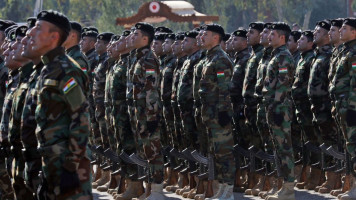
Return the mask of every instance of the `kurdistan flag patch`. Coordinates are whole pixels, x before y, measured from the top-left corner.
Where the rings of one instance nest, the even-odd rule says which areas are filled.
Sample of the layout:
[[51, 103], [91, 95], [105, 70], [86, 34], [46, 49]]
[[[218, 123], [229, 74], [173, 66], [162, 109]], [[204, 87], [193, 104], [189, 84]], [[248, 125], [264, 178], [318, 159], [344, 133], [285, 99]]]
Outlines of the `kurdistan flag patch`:
[[353, 62], [352, 65], [352, 69], [356, 69], [356, 62]]
[[153, 69], [146, 69], [146, 75], [151, 75], [155, 74], [155, 70]]
[[218, 73], [217, 71], [217, 76], [218, 78], [223, 77], [224, 77], [224, 71], [219, 71]]
[[279, 73], [282, 73], [283, 74], [288, 72], [287, 68], [285, 67], [281, 67], [283, 68], [279, 68]]
[[78, 84], [77, 83], [74, 79], [75, 78], [70, 78], [67, 82], [63, 88], [63, 92], [66, 94], [67, 93]]
[[87, 72], [87, 69], [83, 67], [80, 69], [84, 72]]

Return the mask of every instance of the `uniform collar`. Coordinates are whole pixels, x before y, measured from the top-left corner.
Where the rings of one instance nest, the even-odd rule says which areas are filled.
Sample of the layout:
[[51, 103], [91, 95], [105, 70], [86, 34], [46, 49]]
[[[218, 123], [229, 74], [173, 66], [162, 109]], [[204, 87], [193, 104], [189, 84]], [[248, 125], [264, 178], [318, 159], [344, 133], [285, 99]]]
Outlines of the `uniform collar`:
[[286, 45], [282, 45], [278, 47], [277, 48], [272, 50], [272, 54], [275, 55], [282, 51], [286, 50], [287, 48], [287, 46]]
[[65, 53], [65, 51], [63, 47], [57, 47], [51, 50], [41, 57], [42, 63], [43, 61], [44, 65], [46, 65], [51, 62], [58, 56], [64, 55]]
[[27, 77], [32, 73], [33, 69], [33, 64], [34, 63], [30, 62], [26, 64], [19, 69], [20, 73], [20, 79], [24, 79], [22, 78]]
[[67, 49], [66, 50], [67, 55], [68, 54], [73, 51], [80, 51], [80, 49], [79, 45], [75, 45], [71, 47]]
[[356, 44], [356, 39], [354, 40], [352, 40], [345, 43], [343, 44], [348, 48], [353, 48]]
[[150, 47], [149, 45], [146, 46], [142, 47], [136, 50], [136, 57], [139, 58], [143, 57], [148, 51], [149, 53]]
[[253, 52], [255, 53], [263, 49], [263, 45], [259, 44], [255, 44], [257, 45], [252, 46]]
[[303, 58], [307, 55], [311, 53], [313, 53], [313, 49], [311, 49], [306, 51], [305, 51], [301, 53], [301, 55]]
[[85, 54], [87, 57], [96, 50], [95, 49], [94, 47], [93, 49], [92, 49], [85, 53]]
[[315, 50], [316, 54], [323, 53], [331, 52], [332, 46], [329, 44], [327, 44], [321, 47], [317, 47]]
[[208, 50], [207, 51], [207, 56], [210, 56], [216, 54], [214, 53], [220, 50], [222, 51], [222, 49], [220, 45], [216, 45], [216, 46]]
[[201, 50], [198, 50], [192, 54], [187, 57], [190, 59], [196, 57], [198, 55], [199, 55], [198, 58], [200, 58], [201, 54]]

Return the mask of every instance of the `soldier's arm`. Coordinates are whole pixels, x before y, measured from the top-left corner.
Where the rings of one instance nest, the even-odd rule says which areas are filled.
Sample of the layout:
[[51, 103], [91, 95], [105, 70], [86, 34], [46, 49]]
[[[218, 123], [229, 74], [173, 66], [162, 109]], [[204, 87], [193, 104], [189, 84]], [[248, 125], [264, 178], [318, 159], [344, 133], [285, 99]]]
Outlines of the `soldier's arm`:
[[229, 99], [230, 92], [229, 92], [232, 74], [232, 64], [230, 60], [228, 59], [224, 59], [222, 60], [218, 60], [216, 63], [217, 69], [216, 74], [217, 78], [218, 94], [218, 103], [219, 101], [218, 108], [219, 112], [224, 111], [228, 111], [231, 107], [231, 102]]
[[159, 101], [158, 87], [159, 83], [159, 66], [158, 61], [153, 58], [154, 57], [149, 57], [144, 60], [142, 64], [142, 69], [144, 69], [144, 77], [142, 81], [145, 81], [141, 84], [144, 84], [142, 93], [145, 93], [146, 109], [146, 113], [147, 121], [155, 120], [158, 110], [157, 104]]
[[163, 85], [163, 91], [161, 95], [162, 95], [162, 100], [166, 107], [167, 106], [171, 103], [172, 88], [173, 80], [173, 68], [171, 67], [165, 69], [165, 73], [162, 81]]
[[285, 55], [280, 55], [277, 61], [275, 66], [275, 70], [277, 74], [276, 81], [277, 81], [276, 86], [274, 89], [275, 93], [274, 100], [276, 102], [281, 102], [286, 96], [291, 87], [291, 81], [293, 80], [294, 72], [294, 62], [293, 57]]

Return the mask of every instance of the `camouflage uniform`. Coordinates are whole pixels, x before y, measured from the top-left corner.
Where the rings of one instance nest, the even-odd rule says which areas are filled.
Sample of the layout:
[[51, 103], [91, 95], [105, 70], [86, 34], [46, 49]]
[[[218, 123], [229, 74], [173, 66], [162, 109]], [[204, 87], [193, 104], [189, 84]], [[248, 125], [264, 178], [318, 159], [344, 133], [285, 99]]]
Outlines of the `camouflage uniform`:
[[292, 55], [294, 60], [294, 63], [298, 63], [301, 57], [301, 54], [299, 50], [295, 51]]
[[133, 96], [136, 120], [136, 130], [142, 142], [145, 159], [149, 161], [153, 176], [153, 183], [161, 184], [163, 180], [163, 157], [161, 153], [160, 130], [159, 123], [160, 125], [160, 109], [161, 109], [159, 93], [159, 80], [160, 74], [158, 61], [148, 46], [136, 50], [136, 59], [133, 65], [134, 68], [132, 80], [133, 86]]
[[233, 168], [234, 160], [232, 153], [233, 144], [232, 123], [231, 124], [232, 116], [232, 110], [229, 89], [232, 73], [233, 63], [225, 52], [221, 49], [220, 45], [218, 45], [207, 51], [207, 54], [204, 66], [202, 70], [202, 77], [200, 83], [199, 93], [202, 105], [201, 112], [203, 122], [206, 127], [210, 146], [209, 152], [215, 154], [216, 164], [217, 180], [231, 185], [233, 182], [234, 172]]
[[66, 49], [66, 54], [72, 58], [78, 63], [82, 70], [83, 71], [87, 74], [89, 69], [89, 62], [87, 58], [80, 50], [80, 49], [79, 45], [74, 45], [76, 46], [71, 47], [68, 49]]
[[65, 55], [63, 47], [57, 47], [42, 56], [43, 67], [36, 86], [36, 90], [38, 95], [38, 102], [35, 114], [37, 125], [36, 134], [39, 145], [39, 151], [42, 157], [43, 169], [43, 173], [47, 184], [42, 185], [47, 187], [46, 194], [49, 199], [77, 199], [80, 197], [92, 197], [91, 178], [91, 171], [90, 162], [87, 156], [86, 147], [88, 140], [89, 133], [88, 104], [86, 99], [88, 90], [88, 78], [73, 59]]
[[25, 162], [25, 181], [27, 186], [35, 193], [40, 183], [40, 180], [38, 175], [41, 170], [42, 166], [41, 156], [37, 150], [37, 146], [38, 144], [35, 132], [37, 125], [35, 118], [35, 112], [37, 105], [37, 97], [36, 84], [41, 71], [43, 67], [43, 63], [41, 62], [34, 66], [34, 69], [28, 81], [28, 86], [26, 94], [24, 101], [23, 109], [21, 119], [21, 128], [20, 126], [21, 138], [22, 144], [24, 148], [23, 155]]
[[294, 71], [294, 61], [292, 56], [285, 45], [282, 45], [272, 51], [272, 57], [267, 67], [266, 76], [263, 89], [263, 102], [266, 108], [266, 114], [267, 122], [271, 130], [272, 138], [277, 155], [277, 162], [281, 162], [280, 169], [278, 173], [278, 177], [283, 177], [286, 182], [294, 182], [294, 160], [292, 143], [291, 138], [291, 128], [292, 104], [290, 94]]
[[185, 148], [195, 149], [199, 149], [198, 136], [196, 125], [194, 121], [194, 112], [193, 107], [194, 103], [193, 92], [193, 77], [194, 67], [199, 61], [202, 51], [198, 50], [187, 58], [188, 59], [184, 61], [179, 80], [177, 91], [177, 100], [181, 116], [182, 121], [183, 135], [183, 143], [185, 144]]
[[2, 113], [2, 109], [4, 101], [6, 94], [6, 87], [7, 87], [6, 83], [8, 79], [8, 69], [4, 64], [3, 58], [0, 55], [0, 111], [1, 111], [0, 113]]
[[258, 148], [262, 148], [262, 144], [261, 137], [258, 132], [256, 127], [257, 107], [257, 102], [254, 97], [255, 87], [257, 75], [257, 70], [258, 66], [263, 54], [263, 46], [259, 44], [252, 47], [253, 51], [249, 59], [247, 64], [243, 86], [242, 95], [244, 99], [244, 106], [245, 104], [244, 114], [246, 118], [247, 124], [250, 129], [251, 134], [246, 137], [247, 145], [253, 145]]
[[161, 66], [164, 66], [162, 70], [161, 71], [161, 78], [162, 76], [161, 85], [161, 89], [160, 91], [162, 104], [163, 106], [163, 115], [165, 122], [165, 124], [169, 140], [167, 144], [164, 145], [171, 145], [173, 144], [174, 128], [174, 117], [173, 110], [171, 104], [172, 87], [173, 77], [173, 73], [175, 69], [176, 65], [175, 63], [177, 58], [173, 55], [169, 55], [167, 56], [166, 56]]
[[29, 188], [25, 186], [24, 172], [25, 166], [25, 161], [22, 155], [22, 149], [23, 147], [21, 141], [21, 117], [23, 109], [25, 95], [27, 91], [28, 87], [28, 81], [31, 74], [33, 70], [33, 63], [30, 62], [19, 69], [19, 84], [16, 90], [13, 95], [13, 104], [11, 108], [11, 111], [9, 119], [9, 133], [8, 137], [11, 145], [11, 151], [14, 157], [14, 161], [12, 167], [12, 176], [14, 179], [13, 183], [13, 187], [15, 191], [16, 199], [26, 199], [33, 194], [29, 189]]

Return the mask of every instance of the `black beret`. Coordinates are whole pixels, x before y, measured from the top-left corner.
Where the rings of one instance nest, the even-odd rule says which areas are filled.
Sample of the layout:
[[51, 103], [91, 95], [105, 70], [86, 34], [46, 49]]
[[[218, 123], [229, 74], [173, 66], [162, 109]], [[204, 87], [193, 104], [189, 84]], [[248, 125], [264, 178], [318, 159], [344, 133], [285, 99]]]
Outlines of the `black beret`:
[[225, 37], [224, 35], [223, 40], [224, 41], [225, 41], [226, 43], [227, 39], [228, 41], [231, 35], [230, 33], [225, 33]]
[[301, 33], [301, 34], [311, 39], [314, 37], [313, 33], [314, 32], [310, 30], [306, 30]]
[[71, 30], [74, 30], [80, 33], [82, 32], [82, 27], [79, 23], [75, 21], [71, 21], [70, 23], [71, 27]]
[[316, 25], [321, 27], [322, 28], [323, 28], [329, 31], [331, 26], [329, 21], [327, 20], [324, 20], [317, 22]]
[[111, 38], [114, 34], [110, 32], [106, 32], [99, 34], [97, 37], [97, 39], [102, 40], [109, 42], [111, 39]]
[[84, 37], [90, 37], [97, 38], [98, 34], [97, 32], [93, 31], [85, 31], [87, 32], [83, 32], [81, 35], [82, 39]]
[[264, 28], [271, 29], [273, 24], [274, 23], [268, 22], [264, 24]]
[[35, 17], [30, 17], [26, 20], [28, 29], [33, 28], [34, 27], [37, 20]]
[[158, 33], [160, 34], [156, 34], [154, 37], [154, 40], [164, 41], [166, 37], [167, 34], [163, 33]]
[[26, 31], [27, 33], [28, 27], [24, 25], [22, 26], [17, 27], [15, 33], [17, 38], [17, 36], [23, 37], [26, 36]]
[[299, 31], [292, 31], [290, 34], [292, 37], [293, 35], [294, 41], [300, 40], [299, 39], [301, 36], [301, 32]]
[[175, 40], [184, 40], [184, 36], [185, 38], [184, 33], [185, 32], [181, 32], [177, 34], [176, 33]]
[[4, 34], [5, 32], [6, 37], [8, 37], [9, 32], [12, 30], [17, 28], [19, 26], [15, 25], [13, 25], [5, 29]]
[[125, 37], [131, 34], [131, 31], [127, 30], [123, 31], [123, 32], [121, 36], [125, 36]]
[[331, 26], [335, 26], [339, 28], [341, 28], [343, 23], [344, 19], [340, 18], [336, 19], [334, 19], [329, 22], [331, 22]]
[[192, 30], [195, 31], [199, 32], [201, 30], [200, 27], [197, 27]]
[[271, 30], [272, 29], [273, 30], [279, 30], [291, 32], [290, 26], [287, 24], [283, 22], [277, 22], [273, 23]]
[[139, 30], [143, 31], [153, 36], [154, 34], [154, 29], [152, 25], [147, 23], [141, 22], [137, 23], [136, 22], [135, 27], [138, 31]]
[[94, 32], [99, 33], [98, 29], [97, 28], [93, 26], [88, 26], [90, 27], [86, 27], [82, 28], [82, 33], [89, 31], [93, 31]]
[[254, 22], [249, 24], [249, 28], [258, 30], [258, 31], [262, 32], [264, 28], [264, 23], [262, 22]]
[[210, 31], [220, 34], [222, 38], [225, 36], [225, 33], [223, 28], [218, 24], [209, 24], [205, 26], [204, 30], [206, 31]]
[[351, 27], [356, 28], [356, 18], [345, 18], [343, 24], [345, 24], [351, 26]]
[[119, 35], [113, 35], [111, 38], [111, 42], [116, 41], [118, 41], [119, 40], [121, 36]]
[[71, 29], [71, 26], [69, 21], [67, 17], [63, 14], [57, 11], [49, 10], [42, 10], [37, 16], [37, 20], [41, 20], [46, 21], [53, 24], [62, 30], [68, 35]]
[[236, 30], [231, 34], [238, 37], [242, 37], [246, 38], [247, 36], [247, 30], [243, 29], [240, 29]]
[[203, 24], [199, 27], [200, 31], [202, 30], [205, 30], [206, 24]]
[[168, 35], [167, 33], [165, 39], [168, 39], [175, 40], [176, 36], [174, 33], [169, 33]]
[[14, 21], [4, 20], [0, 20], [0, 31], [4, 31], [11, 26], [15, 25], [17, 23], [12, 22]]
[[14, 28], [13, 28], [8, 31], [7, 35], [7, 39], [11, 41], [15, 41], [16, 37], [16, 28], [18, 27]]
[[196, 38], [199, 33], [196, 31], [188, 31], [186, 32], [185, 33], [185, 37], [187, 37], [191, 38], [196, 39]]
[[162, 26], [155, 28], [154, 32], [171, 33], [173, 33], [173, 31], [169, 28]]

